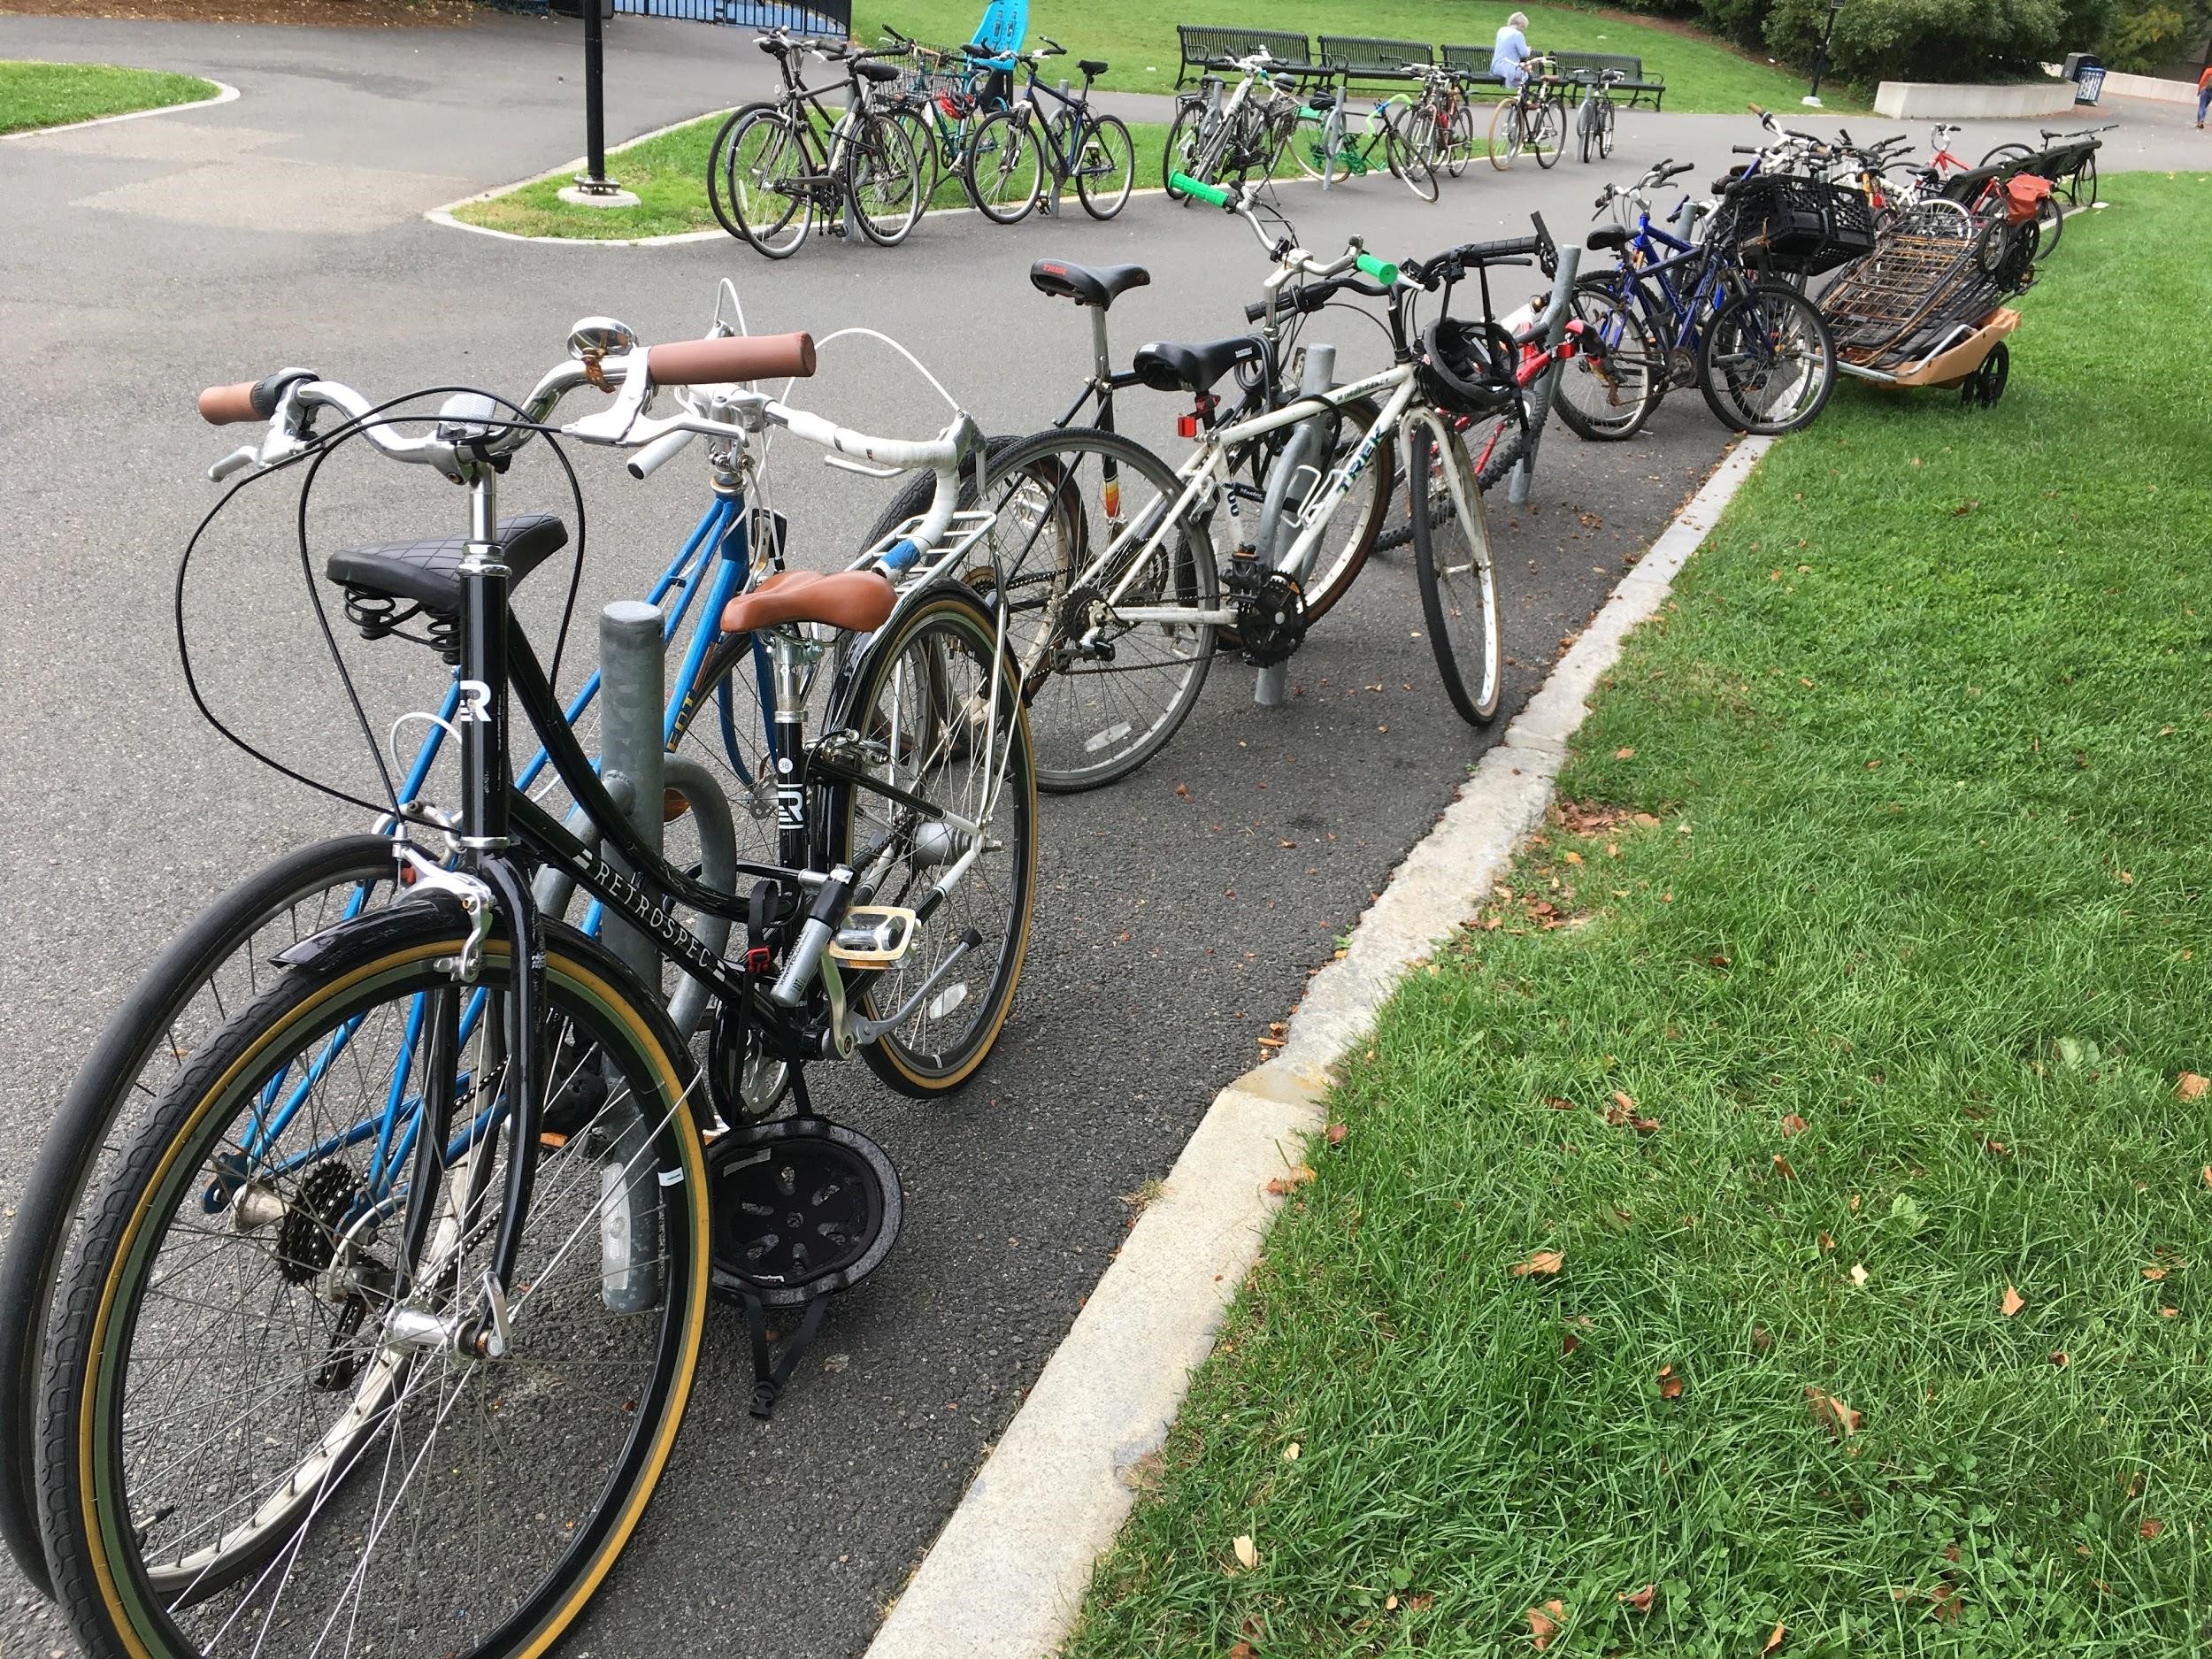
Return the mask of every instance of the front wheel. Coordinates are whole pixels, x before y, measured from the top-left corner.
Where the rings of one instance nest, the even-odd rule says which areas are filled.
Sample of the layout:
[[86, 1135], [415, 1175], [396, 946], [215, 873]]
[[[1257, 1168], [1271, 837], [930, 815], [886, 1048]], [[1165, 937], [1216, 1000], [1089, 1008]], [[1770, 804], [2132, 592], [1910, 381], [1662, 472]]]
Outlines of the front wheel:
[[1448, 143], [1448, 171], [1452, 178], [1461, 177], [1475, 153], [1476, 140], [1472, 111], [1463, 102], [1451, 117]]
[[985, 119], [972, 135], [963, 164], [970, 194], [986, 217], [1000, 225], [1014, 225], [1028, 215], [1042, 194], [1046, 165], [1042, 140], [1019, 111], [1001, 110]]
[[1525, 147], [1533, 155], [1540, 168], [1548, 170], [1557, 164], [1563, 148], [1565, 121], [1563, 104], [1556, 99], [1548, 98], [1540, 102], [1532, 112]]
[[1554, 405], [1564, 423], [1585, 441], [1616, 442], [1632, 438], [1643, 426], [1656, 402], [1655, 387], [1663, 377], [1658, 344], [1633, 310], [1598, 287], [1578, 285], [1571, 298], [1572, 316], [1581, 323], [1580, 342], [1574, 355], [1559, 365]]
[[1389, 172], [1402, 179], [1419, 200], [1433, 203], [1439, 198], [1440, 188], [1436, 172], [1419, 144], [1408, 132], [1409, 122], [1393, 119], [1385, 127], [1384, 140]]
[[2031, 145], [2020, 142], [2010, 142], [1997, 145], [1985, 153], [1978, 165], [1983, 168], [1997, 166], [2014, 160], [2024, 160], [2037, 153]]
[[1163, 183], [1170, 200], [1187, 204], [1191, 199], [1175, 187], [1172, 177], [1179, 173], [1205, 181], [1199, 171], [1201, 150], [1208, 123], [1208, 111], [1202, 104], [1187, 104], [1179, 109], [1168, 132], [1163, 156]]
[[[1439, 416], [1425, 412], [1414, 417], [1408, 449], [1408, 475], [1413, 485], [1412, 535], [1422, 606], [1440, 679], [1455, 709], [1471, 725], [1487, 725], [1496, 717], [1502, 691], [1502, 660], [1495, 576], [1479, 495], [1473, 487], [1458, 439]], [[1432, 492], [1428, 511], [1422, 511], [1420, 485], [1440, 467], [1444, 489]]]
[[2035, 224], [2037, 240], [2034, 257], [2038, 263], [2048, 260], [2058, 245], [2064, 230], [2064, 211], [2059, 196], [2053, 193], [2043, 196], [2039, 203]]
[[1760, 283], [1740, 290], [1738, 297], [1722, 307], [1704, 332], [1700, 352], [1701, 388], [1715, 415], [1732, 429], [1760, 435], [1778, 435], [1809, 425], [1825, 405], [1837, 377], [1836, 353], [1832, 332], [1817, 309], [1799, 292], [1782, 284]]
[[1597, 104], [1598, 114], [1595, 127], [1597, 150], [1601, 158], [1609, 158], [1613, 151], [1616, 121], [1616, 110], [1609, 99], [1600, 99]]
[[1103, 220], [1116, 217], [1128, 201], [1134, 182], [1133, 141], [1127, 127], [1118, 118], [1105, 115], [1090, 120], [1078, 150], [1076, 180], [1079, 197], [1087, 211], [1094, 219]]
[[912, 946], [895, 965], [864, 975], [859, 1004], [871, 1018], [904, 1018], [860, 1052], [869, 1067], [893, 1089], [918, 1098], [941, 1094], [963, 1084], [987, 1058], [1006, 1021], [1025, 957], [1035, 881], [1037, 830], [1034, 765], [1018, 665], [999, 641], [995, 611], [966, 586], [948, 585], [908, 611], [887, 634], [872, 642], [839, 709], [840, 724], [864, 740], [869, 776], [902, 791], [903, 799], [848, 784], [836, 858], [859, 872], [856, 902], [926, 910]]
[[[43, 1513], [62, 1604], [91, 1653], [275, 1659], [329, 1653], [334, 1632], [352, 1652], [464, 1652], [481, 1659], [542, 1653], [572, 1623], [634, 1532], [672, 1450], [702, 1348], [710, 1280], [705, 1151], [693, 1113], [697, 1076], [685, 1046], [644, 991], [603, 949], [556, 924], [546, 927], [543, 1015], [548, 1093], [577, 1107], [561, 1131], [518, 1142], [505, 1036], [512, 952], [496, 933], [486, 943], [475, 987], [457, 986], [447, 969], [472, 936], [454, 906], [406, 902], [326, 937], [192, 1057], [89, 1209], [55, 1333], [41, 1434]], [[493, 1248], [515, 1191], [527, 1195], [511, 1265], [495, 1271]]]
[[2067, 192], [2070, 204], [2078, 207], [2094, 206], [2098, 199], [2098, 170], [2094, 154], [2085, 157], [2079, 168], [2069, 178]]
[[788, 257], [803, 243], [814, 219], [813, 187], [806, 181], [814, 168], [800, 125], [770, 105], [757, 105], [732, 118], [722, 157], [721, 178], [726, 225], [733, 225], [738, 234], [758, 251], [772, 259]]

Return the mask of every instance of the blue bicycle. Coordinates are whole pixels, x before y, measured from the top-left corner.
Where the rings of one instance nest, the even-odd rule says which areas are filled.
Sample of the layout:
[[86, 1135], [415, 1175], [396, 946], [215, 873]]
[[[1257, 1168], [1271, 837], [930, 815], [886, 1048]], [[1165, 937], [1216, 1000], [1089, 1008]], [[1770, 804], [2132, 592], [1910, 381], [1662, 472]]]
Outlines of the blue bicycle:
[[1596, 211], [1614, 211], [1617, 221], [1590, 232], [1586, 247], [1617, 257], [1614, 269], [1584, 277], [1577, 286], [1617, 302], [1601, 326], [1608, 355], [1618, 363], [1644, 353], [1648, 372], [1618, 376], [1619, 396], [1638, 386], [1653, 409], [1671, 388], [1696, 384], [1715, 416], [1734, 430], [1769, 436], [1800, 429], [1819, 416], [1835, 384], [1837, 356], [1831, 330], [1816, 307], [1787, 283], [1766, 280], [1746, 261], [1745, 248], [1755, 248], [1764, 221], [1756, 221], [1757, 164], [1725, 183], [1702, 240], [1691, 240], [1702, 209], [1688, 204], [1670, 219], [1671, 230], [1654, 223], [1648, 193], [1692, 167], [1667, 159], [1627, 188], [1609, 185], [1597, 200]]

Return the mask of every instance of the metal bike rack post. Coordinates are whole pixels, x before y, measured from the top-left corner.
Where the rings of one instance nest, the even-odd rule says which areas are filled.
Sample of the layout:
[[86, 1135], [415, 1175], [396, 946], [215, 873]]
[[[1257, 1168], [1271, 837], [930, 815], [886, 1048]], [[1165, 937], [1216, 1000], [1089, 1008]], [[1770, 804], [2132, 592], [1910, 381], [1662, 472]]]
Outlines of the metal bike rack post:
[[[1548, 367], [1535, 388], [1535, 406], [1529, 413], [1529, 434], [1525, 454], [1511, 473], [1507, 498], [1511, 505], [1525, 505], [1529, 502], [1540, 442], [1549, 416], [1562, 365], [1555, 358]], [[1580, 248], [1571, 246], [1559, 249], [1554, 289], [1543, 322], [1546, 349], [1555, 351], [1563, 337], [1570, 313], [1572, 293], [1578, 269]]]
[[[1310, 465], [1327, 477], [1327, 454], [1308, 455], [1323, 442], [1320, 419], [1301, 423], [1285, 445], [1270, 479], [1262, 511], [1258, 543], [1270, 570], [1277, 569], [1278, 549], [1286, 534], [1295, 540], [1295, 526], [1286, 526], [1285, 518], [1297, 472]], [[1302, 348], [1300, 396], [1319, 396], [1328, 392], [1333, 381], [1334, 347], [1316, 342]], [[1260, 707], [1280, 707], [1287, 699], [1287, 661], [1260, 667], [1256, 677], [1255, 702]], [[1302, 583], [1308, 572], [1293, 572]]]
[[[607, 780], [626, 785], [630, 821], [650, 852], [661, 851], [664, 810], [664, 651], [660, 610], [641, 601], [624, 600], [606, 605], [600, 620], [602, 772]], [[603, 1296], [610, 1311], [641, 1314], [657, 1306], [661, 1297], [659, 1204], [648, 1125], [634, 1101], [613, 1106], [606, 1122], [611, 1139], [600, 1169], [604, 1218], [602, 1229]], [[658, 995], [662, 985], [662, 961], [650, 939], [610, 913], [604, 926], [609, 949]]]
[[[1056, 217], [1059, 214], [1063, 185], [1062, 177], [1048, 160], [1045, 168], [1048, 195], [1040, 210], [1041, 217]], [[1071, 85], [1069, 80], [1064, 77], [1059, 82], [1058, 92], [1064, 102], [1061, 107], [1065, 110]], [[1038, 111], [1036, 118], [1048, 133], [1047, 149], [1049, 155], [1049, 125], [1042, 122], [1041, 111]]]

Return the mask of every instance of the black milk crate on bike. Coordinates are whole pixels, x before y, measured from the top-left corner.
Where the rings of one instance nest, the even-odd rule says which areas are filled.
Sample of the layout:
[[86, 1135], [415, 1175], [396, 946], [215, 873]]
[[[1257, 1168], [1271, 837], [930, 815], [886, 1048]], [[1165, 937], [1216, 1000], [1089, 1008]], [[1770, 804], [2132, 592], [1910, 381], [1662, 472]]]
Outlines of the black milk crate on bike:
[[1731, 184], [1716, 215], [1708, 237], [1717, 245], [1732, 248], [1753, 267], [1809, 275], [1820, 275], [1864, 257], [1874, 250], [1876, 238], [1870, 204], [1862, 192], [1821, 180], [1791, 175], [1762, 173]]

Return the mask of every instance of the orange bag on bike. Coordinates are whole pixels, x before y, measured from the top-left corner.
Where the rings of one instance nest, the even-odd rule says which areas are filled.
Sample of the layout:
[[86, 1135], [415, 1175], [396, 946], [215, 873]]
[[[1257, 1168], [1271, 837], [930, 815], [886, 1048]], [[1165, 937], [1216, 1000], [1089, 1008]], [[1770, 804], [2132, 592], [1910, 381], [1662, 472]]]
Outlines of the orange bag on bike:
[[2019, 173], [2005, 182], [2003, 188], [2008, 221], [2015, 225], [2033, 220], [2038, 215], [2042, 201], [2051, 194], [2053, 188], [2050, 180], [2032, 174]]

